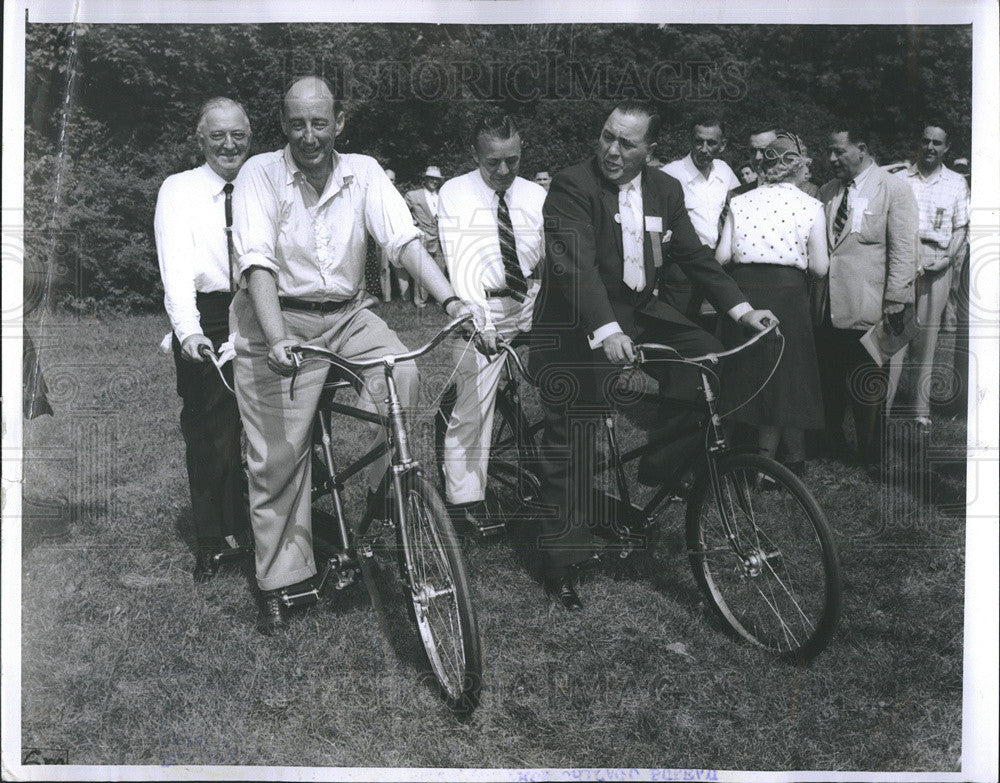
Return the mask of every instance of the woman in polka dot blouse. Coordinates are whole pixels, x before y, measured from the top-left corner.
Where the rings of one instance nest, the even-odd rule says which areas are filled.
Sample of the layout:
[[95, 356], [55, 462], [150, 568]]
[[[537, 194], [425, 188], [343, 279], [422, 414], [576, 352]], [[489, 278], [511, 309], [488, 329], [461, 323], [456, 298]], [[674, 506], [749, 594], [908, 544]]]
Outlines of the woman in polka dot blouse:
[[[780, 442], [785, 441], [785, 462], [800, 474], [804, 467], [803, 430], [823, 427], [823, 408], [807, 290], [807, 274], [826, 276], [829, 265], [823, 204], [799, 188], [808, 175], [809, 159], [800, 140], [792, 133], [780, 131], [765, 151], [761, 171], [762, 185], [732, 199], [715, 256], [720, 263], [732, 262], [731, 272], [753, 307], [771, 309], [779, 319], [786, 346], [778, 368], [761, 391], [743, 406], [744, 402], [757, 392], [773, 365], [775, 345], [762, 343], [732, 359], [723, 376], [722, 400], [726, 410], [733, 410], [732, 419], [756, 428], [760, 451], [774, 458]], [[737, 334], [723, 336], [736, 342]]]

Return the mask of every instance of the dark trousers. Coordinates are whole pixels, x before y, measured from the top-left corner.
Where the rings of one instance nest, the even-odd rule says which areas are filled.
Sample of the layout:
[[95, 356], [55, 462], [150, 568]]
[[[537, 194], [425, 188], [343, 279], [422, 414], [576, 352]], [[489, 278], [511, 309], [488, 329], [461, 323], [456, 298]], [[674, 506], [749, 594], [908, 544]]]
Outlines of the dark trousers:
[[[538, 543], [548, 570], [561, 568], [586, 560], [592, 553], [591, 526], [599, 524], [607, 510], [601, 507], [602, 495], [594, 492], [596, 468], [602, 442], [606, 437], [605, 420], [614, 401], [612, 387], [618, 369], [605, 360], [603, 349], [599, 348], [572, 366], [554, 355], [553, 362], [539, 376], [544, 423], [541, 441], [541, 508]], [[721, 345], [715, 338], [692, 324], [683, 325], [637, 314], [638, 342], [655, 342], [673, 346], [685, 355], [697, 355], [721, 349]], [[695, 399], [700, 378], [696, 369], [676, 364], [650, 365], [645, 369], [660, 382], [660, 396], [669, 399]], [[630, 399], [626, 391], [621, 401]]]
[[880, 463], [884, 436], [884, 410], [888, 381], [888, 371], [886, 367], [879, 368], [859, 341], [864, 330], [837, 329], [828, 323], [816, 328], [816, 340], [823, 397], [826, 436], [830, 446], [844, 442], [843, 422], [848, 403], [853, 411], [860, 459], [865, 464], [872, 465]]
[[[183, 400], [180, 423], [186, 446], [186, 460], [191, 496], [194, 532], [201, 543], [241, 532], [248, 526], [248, 511], [245, 498], [246, 482], [240, 460], [240, 420], [236, 399], [223, 385], [214, 366], [210, 362], [196, 363], [182, 358], [180, 346], [175, 334], [173, 341], [173, 350], [177, 376], [177, 391]], [[214, 292], [209, 294], [198, 294], [197, 303], [203, 332], [216, 349], [228, 339], [230, 293]], [[227, 365], [227, 380], [232, 383], [232, 368]]]

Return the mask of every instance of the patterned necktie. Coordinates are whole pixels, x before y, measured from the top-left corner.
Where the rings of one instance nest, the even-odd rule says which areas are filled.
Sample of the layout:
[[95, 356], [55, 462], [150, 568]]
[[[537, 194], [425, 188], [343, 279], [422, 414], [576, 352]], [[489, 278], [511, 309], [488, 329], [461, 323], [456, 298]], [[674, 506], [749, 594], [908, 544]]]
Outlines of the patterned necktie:
[[624, 207], [621, 211], [621, 222], [623, 234], [623, 253], [624, 257], [623, 282], [633, 290], [640, 291], [645, 287], [645, 276], [642, 256], [643, 248], [643, 237], [637, 222], [635, 211], [635, 189], [630, 185], [624, 192]]
[[233, 272], [234, 244], [233, 246], [232, 229], [233, 216], [232, 209], [232, 194], [234, 187], [232, 183], [225, 183], [223, 190], [225, 197], [225, 213], [227, 245], [229, 266], [229, 281], [231, 293], [235, 291], [235, 284]]
[[497, 220], [498, 235], [502, 261], [504, 268], [506, 285], [511, 290], [513, 298], [520, 302], [524, 302], [527, 291], [527, 284], [517, 257], [515, 239], [508, 207], [504, 198], [506, 191], [496, 191], [498, 197]]
[[838, 241], [846, 223], [849, 209], [849, 190], [853, 183], [853, 179], [845, 184], [843, 195], [835, 216], [833, 228], [834, 232], [834, 240]]

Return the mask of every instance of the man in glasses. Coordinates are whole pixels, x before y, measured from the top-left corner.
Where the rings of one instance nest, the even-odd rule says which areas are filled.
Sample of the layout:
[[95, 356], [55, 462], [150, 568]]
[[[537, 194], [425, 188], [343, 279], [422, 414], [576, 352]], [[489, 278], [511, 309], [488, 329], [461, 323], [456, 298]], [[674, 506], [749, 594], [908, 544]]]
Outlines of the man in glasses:
[[248, 520], [243, 495], [245, 483], [240, 463], [240, 421], [236, 401], [220, 381], [213, 365], [198, 352], [205, 348], [216, 350], [229, 336], [229, 308], [233, 286], [228, 232], [232, 221], [231, 198], [233, 183], [247, 156], [251, 138], [250, 122], [242, 105], [228, 98], [220, 97], [209, 99], [200, 110], [195, 136], [206, 163], [197, 168], [167, 177], [160, 188], [153, 222], [166, 310], [172, 326], [172, 345], [177, 375], [177, 392], [182, 397], [181, 428], [184, 437], [196, 543], [195, 582], [205, 582], [216, 573], [220, 554], [229, 548], [224, 537], [243, 531]]

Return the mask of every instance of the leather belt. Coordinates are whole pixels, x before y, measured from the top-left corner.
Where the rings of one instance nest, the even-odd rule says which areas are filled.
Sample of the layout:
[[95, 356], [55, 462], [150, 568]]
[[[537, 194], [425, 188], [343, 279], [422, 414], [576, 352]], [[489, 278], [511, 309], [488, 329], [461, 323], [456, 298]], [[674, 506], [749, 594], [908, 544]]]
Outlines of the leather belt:
[[524, 301], [526, 295], [509, 288], [505, 288], [494, 291], [489, 291], [485, 292], [486, 299], [499, 298], [513, 298], [519, 301]]
[[279, 304], [282, 309], [325, 314], [331, 313], [344, 308], [352, 303], [354, 299], [335, 301], [331, 300], [325, 301], [312, 301], [289, 297], [282, 297], [279, 297]]

